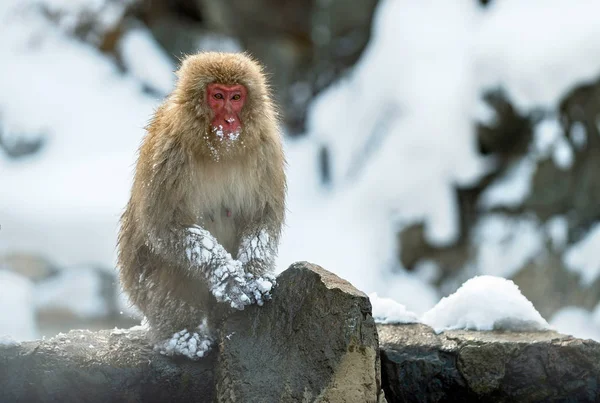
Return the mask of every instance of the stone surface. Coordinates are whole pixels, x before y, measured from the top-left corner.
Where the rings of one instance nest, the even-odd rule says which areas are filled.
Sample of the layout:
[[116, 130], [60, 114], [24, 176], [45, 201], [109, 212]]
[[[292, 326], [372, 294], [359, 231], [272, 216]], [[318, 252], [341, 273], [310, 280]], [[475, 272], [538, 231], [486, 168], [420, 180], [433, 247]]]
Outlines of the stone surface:
[[551, 332], [516, 333], [453, 331], [437, 334], [425, 325], [381, 325], [376, 328], [371, 315], [371, 306], [367, 296], [347, 282], [317, 266], [298, 262], [279, 276], [273, 299], [262, 307], [252, 306], [229, 317], [220, 329], [218, 349], [199, 361], [167, 358], [152, 351], [143, 328], [94, 332], [77, 330], [46, 340], [0, 345], [0, 402], [30, 401], [43, 402], [169, 401], [270, 402], [443, 402], [491, 401], [495, 402], [600, 401], [600, 344]]
[[371, 313], [371, 305], [368, 297], [347, 282], [317, 266], [305, 263], [296, 263], [278, 277], [278, 285], [274, 292], [273, 301], [262, 307], [251, 307], [230, 317], [221, 330], [217, 376], [217, 396], [219, 402], [296, 402], [305, 401], [340, 402], [377, 402], [381, 397], [377, 332]]
[[525, 333], [452, 331], [437, 335], [428, 326], [416, 324], [412, 325], [378, 325], [380, 341], [383, 385], [388, 402], [545, 402], [551, 401], [594, 402], [600, 400], [600, 344], [593, 341], [577, 339], [550, 331]]
[[211, 354], [202, 361], [194, 362], [183, 359], [175, 361], [154, 353], [148, 343], [143, 330], [121, 330], [93, 332], [77, 330], [47, 340], [28, 342], [11, 346], [0, 346], [0, 402], [137, 402], [164, 402], [211, 401], [214, 395], [213, 370], [217, 354]]
[[169, 401], [274, 402], [318, 401], [325, 402], [385, 402], [381, 389], [377, 331], [371, 315], [371, 306], [368, 297], [345, 281], [317, 266], [305, 263], [297, 263], [280, 275], [273, 299], [262, 307], [254, 306], [231, 316], [223, 325], [218, 349], [202, 360], [193, 362], [183, 358], [174, 360], [153, 352], [143, 329], [119, 330], [94, 332], [77, 330], [47, 340], [28, 342], [17, 345], [0, 345], [0, 402], [28, 401], [47, 402]]

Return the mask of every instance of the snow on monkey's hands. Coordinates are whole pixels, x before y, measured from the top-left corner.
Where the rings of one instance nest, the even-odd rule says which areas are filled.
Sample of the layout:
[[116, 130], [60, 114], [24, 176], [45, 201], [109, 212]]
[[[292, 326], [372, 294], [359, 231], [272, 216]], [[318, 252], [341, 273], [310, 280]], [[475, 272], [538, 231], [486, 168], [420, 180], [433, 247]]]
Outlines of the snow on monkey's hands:
[[213, 277], [209, 279], [211, 292], [219, 302], [229, 303], [233, 309], [243, 310], [245, 306], [254, 303], [249, 293], [248, 285], [240, 262], [236, 260], [231, 260], [228, 264], [221, 266], [214, 271]]
[[276, 284], [275, 276], [270, 273], [266, 273], [260, 276], [256, 276], [251, 273], [245, 273], [246, 281], [246, 285], [244, 292], [252, 297], [252, 302], [260, 306], [264, 305], [264, 302], [272, 299], [271, 291]]

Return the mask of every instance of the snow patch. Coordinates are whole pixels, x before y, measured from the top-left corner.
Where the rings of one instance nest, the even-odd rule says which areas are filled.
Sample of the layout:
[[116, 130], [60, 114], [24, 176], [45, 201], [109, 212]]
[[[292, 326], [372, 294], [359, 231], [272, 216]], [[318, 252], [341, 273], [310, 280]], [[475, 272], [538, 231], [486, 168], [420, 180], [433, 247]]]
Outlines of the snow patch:
[[567, 268], [581, 276], [581, 281], [584, 286], [590, 286], [600, 275], [600, 222], [592, 227], [583, 239], [569, 247], [563, 255], [563, 261]]
[[159, 352], [160, 354], [169, 356], [182, 355], [193, 360], [197, 360], [203, 357], [209, 353], [214, 343], [214, 338], [210, 335], [206, 320], [195, 329], [187, 330], [187, 329], [174, 333], [172, 337], [155, 345], [154, 350]]
[[10, 347], [11, 346], [17, 346], [21, 343], [9, 336], [1, 335], [0, 336], [0, 346]]
[[86, 267], [77, 267], [60, 272], [57, 276], [50, 278], [41, 283], [36, 287], [35, 300], [38, 309], [51, 308], [56, 308], [68, 310], [81, 318], [92, 318], [106, 316], [109, 312], [106, 299], [103, 295], [103, 286], [101, 274], [98, 270]]
[[372, 305], [372, 312], [374, 319], [377, 323], [389, 324], [396, 323], [418, 323], [419, 321], [416, 314], [407, 310], [405, 306], [389, 298], [378, 297], [377, 293], [372, 293], [368, 295]]
[[[31, 340], [37, 338], [37, 332], [34, 302], [34, 287], [32, 282], [28, 279], [15, 273], [5, 270], [0, 270], [0, 336], [4, 337], [5, 343], [11, 343], [10, 339], [19, 340]], [[4, 336], [10, 336], [10, 338]]]
[[600, 25], [597, 21], [597, 16], [600, 11], [600, 3], [594, 0], [580, 0], [575, 8], [570, 0], [506, 0], [495, 2], [482, 13], [479, 20], [478, 31], [473, 33], [476, 43], [475, 59], [477, 71], [481, 73], [480, 80], [482, 86], [490, 88], [502, 87], [517, 107], [524, 111], [541, 107], [553, 108], [561, 98], [578, 83], [585, 83], [595, 80], [600, 72]]
[[548, 219], [545, 225], [545, 229], [548, 237], [554, 250], [562, 251], [565, 247], [567, 243], [568, 239], [569, 224], [567, 218], [564, 216], [555, 216], [549, 219]]
[[[114, 268], [117, 222], [130, 190], [132, 167], [143, 130], [157, 102], [140, 90], [139, 83], [131, 76], [120, 73], [114, 61], [86, 43], [66, 35], [47, 19], [34, 12], [17, 12], [21, 9], [35, 9], [32, 2], [0, 1], [0, 56], [9, 62], [0, 64], [0, 109], [3, 125], [13, 133], [44, 133], [46, 141], [42, 152], [22, 161], [7, 160], [0, 152], [0, 188], [4, 190], [0, 199], [3, 240], [0, 246], [0, 253], [15, 251], [30, 251], [44, 256], [62, 267], [93, 264]], [[77, 7], [85, 2], [61, 0], [62, 7]], [[40, 60], [45, 68], [40, 75]]]
[[165, 95], [171, 92], [175, 83], [174, 65], [171, 59], [156, 41], [148, 29], [137, 28], [127, 31], [120, 42], [120, 52], [127, 71], [147, 86]]
[[593, 313], [579, 307], [570, 306], [568, 307], [564, 307], [555, 313], [550, 322], [550, 325], [559, 332], [565, 334], [584, 339], [592, 339], [600, 342], [600, 321], [595, 318]]
[[545, 250], [544, 239], [542, 229], [536, 220], [510, 217], [500, 214], [491, 214], [482, 217], [474, 230], [473, 241], [477, 247], [477, 255], [475, 259], [475, 264], [478, 272], [482, 274], [490, 274], [503, 277], [510, 278], [529, 262], [538, 256]]
[[507, 169], [504, 175], [502, 176], [489, 186], [485, 190], [482, 194], [479, 203], [483, 208], [488, 209], [501, 206], [510, 207], [515, 207], [522, 204], [530, 193], [533, 176], [536, 170], [536, 162], [527, 156], [522, 158]]
[[548, 324], [537, 311], [531, 302], [524, 297], [517, 286], [510, 280], [493, 276], [486, 275], [473, 277], [467, 281], [453, 294], [444, 298], [433, 308], [422, 316], [422, 322], [432, 327], [438, 332], [446, 330], [463, 329], [486, 331], [493, 330], [528, 331], [534, 331], [548, 329]]

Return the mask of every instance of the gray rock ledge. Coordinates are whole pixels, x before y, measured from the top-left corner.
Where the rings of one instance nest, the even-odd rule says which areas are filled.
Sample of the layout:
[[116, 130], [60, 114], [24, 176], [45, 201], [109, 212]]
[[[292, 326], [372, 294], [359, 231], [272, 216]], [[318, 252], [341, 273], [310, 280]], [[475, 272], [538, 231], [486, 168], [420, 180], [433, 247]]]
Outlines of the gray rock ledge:
[[450, 331], [437, 335], [429, 326], [415, 324], [411, 325], [378, 325], [380, 341], [383, 385], [388, 402], [600, 402], [600, 344], [590, 340], [582, 340], [552, 332], [496, 332]]
[[221, 329], [218, 348], [199, 362], [168, 358], [153, 352], [142, 329], [119, 330], [95, 332], [76, 330], [46, 340], [27, 342], [12, 346], [0, 346], [0, 402], [214, 402], [385, 402], [381, 388], [377, 330], [371, 314], [371, 307], [368, 297], [347, 282], [315, 265], [303, 262], [293, 265], [279, 276], [273, 299], [262, 307], [252, 306], [230, 316]]
[[278, 402], [378, 403], [395, 402], [600, 402], [600, 343], [577, 339], [552, 332], [517, 333], [455, 331], [438, 334], [425, 325], [382, 325], [375, 327], [368, 297], [347, 282], [315, 265], [302, 262], [293, 265], [279, 276], [273, 299], [262, 307], [253, 306], [230, 316], [221, 328], [217, 348], [207, 357], [195, 363], [183, 358], [172, 359], [153, 352], [143, 329], [91, 331], [77, 330], [48, 339], [0, 346], [0, 403], [9, 402]]

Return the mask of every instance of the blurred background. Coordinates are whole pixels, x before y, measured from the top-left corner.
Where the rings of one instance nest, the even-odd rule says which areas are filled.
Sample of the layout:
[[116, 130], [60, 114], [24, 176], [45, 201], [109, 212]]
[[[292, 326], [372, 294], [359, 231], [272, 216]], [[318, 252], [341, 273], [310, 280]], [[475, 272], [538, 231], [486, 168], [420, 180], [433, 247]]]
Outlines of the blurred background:
[[563, 332], [600, 341], [600, 44], [599, 3], [592, 0], [454, 0], [23, 0], [0, 0], [0, 334], [21, 340], [49, 336], [74, 328], [98, 329], [139, 324], [139, 318], [119, 289], [115, 268], [115, 243], [119, 216], [128, 198], [136, 151], [153, 111], [174, 86], [174, 71], [183, 55], [205, 50], [248, 51], [267, 66], [283, 115], [289, 179], [288, 218], [278, 260], [278, 272], [297, 260], [309, 260], [345, 278], [365, 292], [392, 298], [420, 315], [473, 275], [490, 274], [512, 279], [551, 325]]

